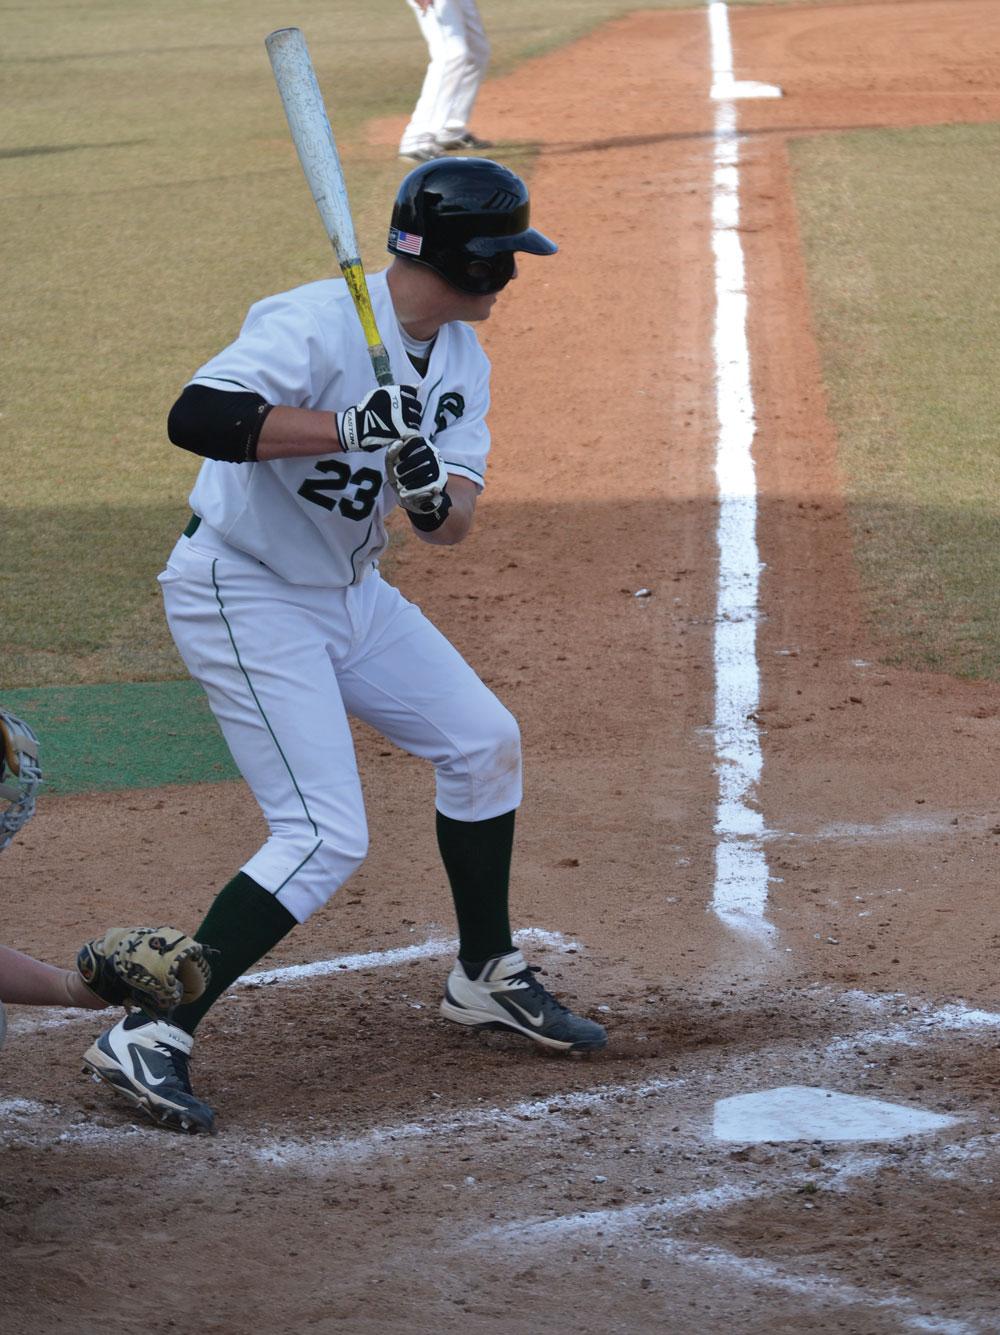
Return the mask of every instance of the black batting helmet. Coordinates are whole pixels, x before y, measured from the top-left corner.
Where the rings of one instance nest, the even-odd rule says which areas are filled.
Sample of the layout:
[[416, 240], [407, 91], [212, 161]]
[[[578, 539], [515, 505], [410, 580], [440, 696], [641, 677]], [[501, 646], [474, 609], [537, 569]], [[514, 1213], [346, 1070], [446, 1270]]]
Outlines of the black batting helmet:
[[514, 274], [514, 251], [544, 255], [555, 253], [558, 246], [529, 225], [529, 195], [523, 180], [507, 168], [489, 159], [462, 157], [439, 158], [410, 171], [401, 183], [393, 209], [387, 250], [432, 268], [449, 283], [466, 292], [482, 294], [500, 291]]

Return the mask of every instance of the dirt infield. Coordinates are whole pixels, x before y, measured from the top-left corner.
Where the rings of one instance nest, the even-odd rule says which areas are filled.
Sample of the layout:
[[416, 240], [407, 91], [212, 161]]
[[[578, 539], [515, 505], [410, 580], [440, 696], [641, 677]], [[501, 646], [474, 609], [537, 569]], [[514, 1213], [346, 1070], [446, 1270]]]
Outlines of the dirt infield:
[[[534, 222], [562, 244], [557, 260], [527, 260], [484, 336], [494, 363], [494, 457], [474, 536], [458, 550], [403, 545], [394, 575], [464, 651], [522, 722], [528, 781], [515, 860], [514, 917], [553, 991], [609, 1026], [609, 1048], [591, 1061], [548, 1060], [505, 1038], [457, 1032], [436, 1016], [453, 924], [434, 844], [431, 774], [359, 730], [374, 852], [349, 886], [261, 967], [333, 962], [311, 978], [283, 975], [234, 989], [201, 1028], [193, 1069], [197, 1091], [219, 1110], [219, 1136], [184, 1140], [138, 1124], [76, 1070], [101, 1016], [15, 1010], [0, 1070], [0, 1323], [7, 1335], [72, 1327], [78, 1331], [533, 1332], [994, 1331], [1000, 1328], [995, 1182], [1000, 1168], [1000, 928], [993, 903], [1000, 806], [994, 784], [1000, 689], [878, 667], [861, 628], [848, 534], [807, 302], [786, 158], [787, 137], [852, 127], [999, 120], [1000, 7], [988, 0], [902, 3], [739, 9], [730, 16], [737, 77], [780, 83], [784, 98], [739, 102], [741, 216], [757, 426], [761, 787], [769, 892], [762, 933], [734, 930], [711, 911], [719, 782], [713, 749], [717, 534], [712, 187], [716, 139], [705, 12], [638, 14], [485, 88], [478, 131], [543, 144], [533, 182]], [[94, 926], [161, 914], [191, 925], [263, 834], [255, 806], [238, 784], [50, 800], [4, 855], [6, 939], [47, 959], [65, 958]], [[868, 1139], [723, 1137], [716, 1101], [792, 1085], [887, 1101], [949, 1119], [937, 1133]]]

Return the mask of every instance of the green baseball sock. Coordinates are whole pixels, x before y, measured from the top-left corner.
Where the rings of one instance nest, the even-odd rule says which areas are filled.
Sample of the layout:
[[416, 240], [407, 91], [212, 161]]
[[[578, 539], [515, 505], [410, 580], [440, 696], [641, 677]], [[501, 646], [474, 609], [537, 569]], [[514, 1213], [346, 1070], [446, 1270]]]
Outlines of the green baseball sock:
[[516, 812], [512, 811], [494, 818], [473, 822], [457, 821], [437, 812], [437, 836], [439, 849], [451, 886], [460, 934], [459, 956], [462, 960], [476, 963], [513, 950], [508, 907], [510, 870]]
[[170, 1021], [190, 1035], [214, 1002], [231, 984], [269, 951], [297, 925], [297, 920], [276, 898], [248, 876], [241, 872], [220, 891], [195, 935], [196, 940], [213, 951], [208, 957], [211, 968], [211, 979], [205, 993], [196, 1001], [177, 1007]]

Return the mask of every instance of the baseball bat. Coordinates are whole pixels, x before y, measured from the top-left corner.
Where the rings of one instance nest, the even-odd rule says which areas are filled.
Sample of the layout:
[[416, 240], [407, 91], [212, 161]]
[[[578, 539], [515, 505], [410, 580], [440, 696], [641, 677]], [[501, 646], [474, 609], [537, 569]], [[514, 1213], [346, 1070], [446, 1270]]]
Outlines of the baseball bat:
[[276, 29], [266, 37], [265, 44], [299, 160], [327, 234], [335, 252], [362, 327], [376, 380], [380, 386], [394, 383], [389, 358], [378, 329], [357, 244], [343, 170], [327, 112], [302, 31], [296, 27]]

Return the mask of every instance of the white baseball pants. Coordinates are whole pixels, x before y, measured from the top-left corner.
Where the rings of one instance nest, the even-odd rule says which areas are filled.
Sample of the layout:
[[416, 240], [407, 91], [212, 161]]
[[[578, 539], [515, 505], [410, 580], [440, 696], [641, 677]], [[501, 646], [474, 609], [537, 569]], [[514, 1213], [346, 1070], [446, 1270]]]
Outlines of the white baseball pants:
[[253, 792], [269, 825], [269, 838], [241, 869], [278, 899], [300, 923], [324, 903], [362, 863], [368, 851], [368, 834], [349, 716], [363, 720], [410, 754], [429, 760], [435, 768], [437, 808], [460, 822], [486, 820], [516, 808], [521, 800], [520, 736], [516, 721], [436, 627], [373, 568], [358, 585], [343, 588], [291, 585], [249, 556], [230, 547], [203, 523], [192, 538], [181, 537], [160, 578], [169, 628], [190, 672], [202, 685], [237, 766]]
[[475, 0], [438, 0], [424, 13], [413, 0], [406, 0], [416, 17], [428, 47], [430, 58], [420, 96], [401, 140], [400, 148], [402, 152], [459, 137], [466, 132], [473, 105], [489, 61], [490, 47]]

